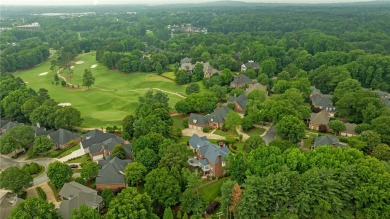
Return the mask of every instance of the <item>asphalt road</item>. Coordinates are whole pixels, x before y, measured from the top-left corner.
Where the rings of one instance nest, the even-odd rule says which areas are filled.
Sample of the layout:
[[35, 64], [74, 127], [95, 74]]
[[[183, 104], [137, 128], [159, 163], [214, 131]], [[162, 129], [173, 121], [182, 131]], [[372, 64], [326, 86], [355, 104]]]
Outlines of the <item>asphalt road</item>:
[[262, 138], [265, 142], [267, 145], [272, 141], [275, 139], [276, 135], [276, 131], [274, 125], [271, 125], [271, 126], [268, 130], [266, 134], [263, 136], [262, 137]]

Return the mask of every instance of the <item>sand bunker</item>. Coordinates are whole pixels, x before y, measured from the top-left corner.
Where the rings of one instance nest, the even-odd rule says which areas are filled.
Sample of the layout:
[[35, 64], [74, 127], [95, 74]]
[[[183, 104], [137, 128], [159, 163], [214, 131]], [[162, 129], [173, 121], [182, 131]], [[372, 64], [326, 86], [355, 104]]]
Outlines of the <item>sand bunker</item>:
[[63, 107], [67, 106], [71, 106], [71, 103], [59, 103], [58, 106], [62, 106]]
[[90, 67], [92, 68], [96, 68], [97, 66], [97, 64], [95, 64]]
[[76, 66], [71, 66], [70, 69], [72, 69]]
[[39, 76], [43, 76], [48, 74], [48, 72], [42, 72], [44, 73], [40, 73]]
[[85, 62], [83, 61], [79, 61], [75, 62], [75, 64], [83, 64]]

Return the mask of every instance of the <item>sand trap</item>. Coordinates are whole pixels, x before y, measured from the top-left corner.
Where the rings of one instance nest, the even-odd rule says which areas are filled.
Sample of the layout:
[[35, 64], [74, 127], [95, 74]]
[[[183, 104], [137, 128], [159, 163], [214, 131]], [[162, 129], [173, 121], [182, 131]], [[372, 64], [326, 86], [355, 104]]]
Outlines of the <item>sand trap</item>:
[[71, 103], [59, 103], [58, 106], [62, 106], [63, 107], [67, 106], [71, 106]]
[[92, 68], [96, 68], [97, 66], [97, 64], [95, 64], [90, 67]]
[[23, 83], [28, 84], [30, 82], [25, 82]]
[[72, 69], [76, 66], [71, 66], [70, 69]]
[[83, 64], [85, 62], [83, 61], [79, 61], [75, 62], [75, 64]]
[[48, 72], [42, 72], [44, 73], [40, 73], [39, 76], [43, 76], [48, 74]]

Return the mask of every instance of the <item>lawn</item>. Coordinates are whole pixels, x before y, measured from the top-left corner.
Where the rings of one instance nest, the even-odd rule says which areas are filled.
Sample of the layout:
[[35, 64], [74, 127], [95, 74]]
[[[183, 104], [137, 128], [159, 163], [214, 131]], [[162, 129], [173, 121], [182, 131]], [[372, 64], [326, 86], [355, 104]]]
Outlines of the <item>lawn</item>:
[[72, 147], [66, 150], [58, 155], [58, 158], [61, 158], [66, 156], [72, 153], [72, 152], [77, 150], [80, 149], [80, 145], [78, 144], [76, 145], [75, 145]]
[[225, 132], [219, 129], [218, 129], [214, 131], [214, 134], [219, 135], [225, 137], [229, 137], [227, 136], [234, 137], [239, 137], [238, 133], [237, 132], [227, 131]]
[[304, 148], [309, 149], [310, 149], [314, 141], [317, 136], [317, 135], [310, 133], [308, 133], [308, 137], [304, 138], [303, 140], [304, 144]]
[[250, 136], [256, 135], [260, 135], [264, 133], [265, 129], [264, 128], [260, 128], [254, 127], [256, 128], [253, 128], [246, 132], [244, 132]]
[[173, 80], [175, 80], [175, 76], [174, 72], [164, 72], [162, 75]]
[[225, 181], [229, 178], [223, 178], [211, 184], [201, 188], [199, 192], [202, 194], [207, 203], [209, 203], [214, 200], [221, 195], [220, 190], [220, 188], [224, 181]]
[[[72, 63], [74, 73], [71, 79], [66, 73], [62, 74], [67, 78], [68, 83], [75, 85], [76, 88], [65, 88], [59, 85], [51, 84], [54, 80], [54, 73], [50, 71], [50, 59], [33, 68], [15, 73], [16, 76], [21, 78], [26, 82], [28, 86], [36, 90], [43, 88], [47, 89], [52, 98], [61, 103], [70, 103], [81, 112], [83, 118], [82, 127], [97, 128], [116, 125], [119, 126], [123, 118], [129, 114], [134, 114], [136, 108], [138, 104], [138, 98], [143, 95], [148, 89], [161, 89], [167, 92], [169, 99], [169, 105], [174, 112], [174, 104], [184, 98], [175, 94], [178, 93], [185, 93], [185, 86], [176, 85], [174, 81], [163, 77], [153, 73], [131, 73], [127, 74], [114, 70], [110, 70], [95, 61], [95, 52], [80, 54]], [[83, 87], [77, 88], [82, 82], [82, 76], [86, 68], [90, 68], [93, 74], [95, 78], [95, 85], [90, 89]], [[75, 64], [78, 62], [84, 62], [80, 64]], [[94, 68], [91, 68], [94, 65], [98, 65]], [[41, 73], [48, 73], [40, 76]]]
[[66, 161], [65, 163], [69, 164], [70, 163], [83, 163], [90, 160], [89, 156], [86, 154], [84, 155], [83, 155], [77, 158]]

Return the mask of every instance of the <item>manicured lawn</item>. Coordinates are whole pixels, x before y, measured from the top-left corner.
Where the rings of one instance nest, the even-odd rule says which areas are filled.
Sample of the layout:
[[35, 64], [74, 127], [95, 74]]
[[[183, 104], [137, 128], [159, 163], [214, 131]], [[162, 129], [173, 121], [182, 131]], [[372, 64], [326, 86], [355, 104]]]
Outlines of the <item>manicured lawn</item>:
[[224, 181], [225, 181], [229, 178], [223, 178], [215, 182], [200, 189], [200, 194], [202, 194], [205, 199], [207, 203], [209, 203], [214, 200], [221, 195], [220, 190], [220, 188]]
[[173, 80], [175, 80], [175, 76], [174, 72], [164, 72], [162, 75]]
[[87, 161], [90, 160], [88, 155], [86, 154], [84, 155], [81, 156], [81, 157], [71, 160], [64, 162], [67, 163], [82, 163]]
[[176, 115], [171, 117], [173, 120], [173, 126], [177, 128], [183, 129], [185, 128], [183, 124], [183, 120], [189, 117], [188, 115], [183, 117], [183, 115]]
[[310, 136], [305, 139], [303, 139], [304, 145], [305, 148], [310, 149], [312, 145], [312, 144], [317, 136], [318, 135], [312, 134], [307, 134]]
[[72, 172], [75, 173], [81, 173], [81, 169], [72, 169]]
[[258, 128], [254, 127], [256, 128], [251, 129], [247, 132], [245, 133], [248, 134], [249, 136], [256, 135], [260, 135], [264, 133], [265, 129], [263, 128]]
[[80, 149], [80, 145], [78, 144], [70, 148], [58, 155], [58, 158], [61, 158], [66, 156], [72, 153], [72, 152], [77, 150]]
[[[81, 112], [83, 119], [82, 127], [92, 127], [97, 128], [116, 125], [119, 126], [123, 118], [129, 114], [134, 114], [136, 108], [138, 104], [138, 98], [143, 95], [147, 90], [156, 88], [172, 93], [167, 93], [169, 100], [169, 105], [174, 112], [174, 106], [178, 101], [184, 99], [174, 94], [179, 93], [185, 94], [185, 86], [179, 86], [173, 81], [153, 73], [131, 73], [127, 74], [114, 70], [109, 70], [101, 64], [95, 61], [95, 52], [90, 52], [78, 56], [72, 64], [74, 73], [71, 79], [65, 72], [63, 76], [68, 77], [68, 83], [75, 84], [76, 88], [65, 88], [59, 85], [51, 84], [54, 80], [54, 73], [50, 71], [50, 59], [39, 65], [33, 68], [15, 73], [15, 76], [22, 78], [27, 84], [30, 87], [37, 91], [41, 88], [47, 89], [52, 98], [61, 103], [70, 103]], [[83, 87], [77, 88], [77, 86], [82, 84], [82, 76], [86, 68], [90, 68], [93, 74], [95, 78], [95, 85], [90, 89]], [[39, 74], [49, 72], [45, 75], [38, 76]], [[81, 64], [75, 64], [80, 61], [85, 62]], [[94, 65], [98, 65], [95, 68], [91, 68]]]
[[238, 133], [237, 132], [233, 132], [229, 131], [225, 132], [219, 129], [218, 128], [215, 132], [214, 130], [214, 134], [226, 137], [230, 136], [233, 137], [238, 137]]

